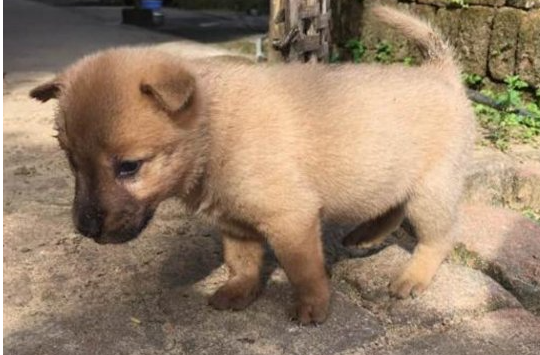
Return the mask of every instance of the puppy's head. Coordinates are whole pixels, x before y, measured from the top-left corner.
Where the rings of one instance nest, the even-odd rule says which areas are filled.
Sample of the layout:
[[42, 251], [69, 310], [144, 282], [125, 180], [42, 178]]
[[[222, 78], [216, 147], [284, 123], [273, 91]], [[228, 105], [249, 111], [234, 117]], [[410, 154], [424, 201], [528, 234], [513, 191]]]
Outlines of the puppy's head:
[[60, 146], [65, 151], [76, 180], [73, 213], [74, 223], [79, 231], [99, 243], [119, 243], [128, 241], [138, 236], [150, 220], [159, 203], [165, 199], [178, 193], [193, 180], [198, 158], [201, 154], [199, 140], [201, 124], [197, 114], [198, 99], [195, 80], [181, 63], [165, 54], [147, 49], [130, 49], [125, 48], [107, 51], [82, 59], [53, 80], [33, 89], [30, 96], [43, 102], [53, 98], [59, 100], [56, 121]]

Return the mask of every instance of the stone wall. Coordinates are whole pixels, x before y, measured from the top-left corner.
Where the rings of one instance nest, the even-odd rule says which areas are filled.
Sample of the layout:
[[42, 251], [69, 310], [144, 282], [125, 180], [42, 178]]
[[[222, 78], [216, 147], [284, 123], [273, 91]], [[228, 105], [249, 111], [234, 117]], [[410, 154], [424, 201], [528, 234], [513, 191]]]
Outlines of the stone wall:
[[[397, 34], [370, 18], [365, 10], [375, 3], [383, 3], [409, 10], [422, 16], [438, 27], [450, 42], [456, 47], [464, 72], [478, 74], [496, 81], [502, 81], [506, 76], [517, 74], [535, 87], [540, 87], [540, 0], [388, 0], [377, 1], [373, 0], [335, 0], [333, 4], [334, 24], [334, 38], [337, 43], [343, 43], [352, 38], [360, 38], [367, 48], [364, 59], [368, 61], [375, 59], [377, 45], [384, 39], [392, 44], [393, 59], [401, 60], [408, 56], [420, 58], [414, 47]], [[457, 4], [462, 2], [465, 6]]]

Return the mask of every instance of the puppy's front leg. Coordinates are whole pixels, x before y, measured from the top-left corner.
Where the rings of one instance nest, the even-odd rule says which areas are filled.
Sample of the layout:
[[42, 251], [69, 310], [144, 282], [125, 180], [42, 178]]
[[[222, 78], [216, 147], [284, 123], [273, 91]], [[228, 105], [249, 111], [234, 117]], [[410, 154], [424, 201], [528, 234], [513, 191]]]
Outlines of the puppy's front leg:
[[222, 235], [225, 263], [229, 270], [229, 280], [210, 298], [209, 302], [214, 308], [222, 310], [227, 309], [240, 310], [245, 308], [257, 298], [261, 290], [261, 273], [264, 251], [261, 239], [248, 239], [240, 237], [233, 237], [229, 234], [223, 233]]
[[330, 295], [328, 279], [325, 268], [321, 234], [320, 222], [318, 217], [308, 218], [298, 218], [298, 216], [289, 216], [291, 217], [277, 219], [265, 225], [265, 232], [269, 242], [295, 290], [297, 304], [294, 316], [301, 324], [322, 323], [327, 317], [329, 310], [329, 303]]

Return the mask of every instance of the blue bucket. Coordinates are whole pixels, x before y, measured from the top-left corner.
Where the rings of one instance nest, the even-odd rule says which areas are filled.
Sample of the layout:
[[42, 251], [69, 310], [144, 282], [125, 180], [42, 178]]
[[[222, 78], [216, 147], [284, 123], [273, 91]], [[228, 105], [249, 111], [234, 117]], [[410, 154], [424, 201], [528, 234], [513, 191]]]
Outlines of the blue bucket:
[[156, 10], [160, 10], [162, 6], [163, 1], [161, 0], [141, 0], [140, 5], [141, 8], [143, 9]]

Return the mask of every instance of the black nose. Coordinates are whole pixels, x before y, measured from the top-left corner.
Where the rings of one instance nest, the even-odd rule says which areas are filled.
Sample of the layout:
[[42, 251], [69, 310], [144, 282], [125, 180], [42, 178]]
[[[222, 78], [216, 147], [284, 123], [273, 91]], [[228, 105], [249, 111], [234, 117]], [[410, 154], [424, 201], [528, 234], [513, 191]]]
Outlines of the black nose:
[[94, 208], [87, 208], [77, 212], [77, 217], [76, 226], [78, 231], [82, 234], [87, 237], [95, 238], [100, 236], [102, 231], [103, 221], [103, 214], [98, 210]]

